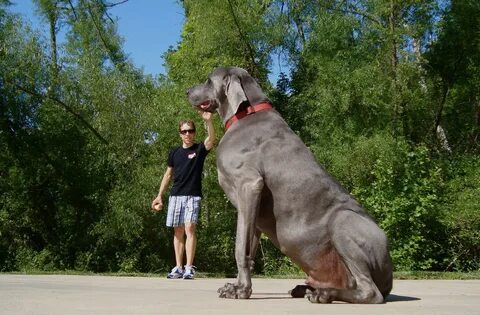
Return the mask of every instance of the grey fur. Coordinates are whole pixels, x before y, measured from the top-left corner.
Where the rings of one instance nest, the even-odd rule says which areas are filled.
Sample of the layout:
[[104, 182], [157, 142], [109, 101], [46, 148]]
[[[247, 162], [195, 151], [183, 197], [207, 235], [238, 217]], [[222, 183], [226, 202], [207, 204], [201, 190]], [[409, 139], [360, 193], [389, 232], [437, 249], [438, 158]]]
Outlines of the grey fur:
[[[357, 201], [332, 177], [320, 166], [311, 152], [273, 108], [247, 116], [234, 124], [226, 131], [217, 148], [217, 165], [219, 182], [227, 196], [238, 211], [235, 255], [238, 271], [237, 280], [219, 289], [220, 297], [229, 298], [249, 298], [252, 292], [251, 271], [261, 232], [265, 233], [274, 244], [305, 271], [307, 278], [307, 286], [298, 286], [292, 292], [292, 296], [306, 296], [312, 303], [327, 303], [338, 300], [354, 303], [382, 303], [392, 289], [392, 266], [385, 234], [369, 216]], [[188, 92], [189, 102], [194, 106], [208, 102], [202, 109], [212, 112], [217, 111], [224, 123], [235, 114], [241, 103], [247, 101], [254, 105], [268, 100], [259, 85], [243, 68], [230, 67], [215, 69], [205, 83], [191, 88]], [[346, 279], [328, 280], [338, 270], [339, 275], [344, 275]]]

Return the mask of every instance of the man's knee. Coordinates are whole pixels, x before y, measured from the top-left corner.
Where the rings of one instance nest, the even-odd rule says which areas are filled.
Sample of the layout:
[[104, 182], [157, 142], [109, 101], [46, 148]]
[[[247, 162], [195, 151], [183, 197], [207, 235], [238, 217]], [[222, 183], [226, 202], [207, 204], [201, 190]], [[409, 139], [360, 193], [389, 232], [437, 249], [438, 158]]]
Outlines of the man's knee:
[[185, 233], [185, 227], [183, 226], [176, 226], [178, 227], [174, 227], [174, 235], [177, 237], [183, 237], [183, 236]]
[[185, 226], [185, 233], [187, 237], [195, 236], [196, 230], [196, 225], [192, 223], [186, 223]]

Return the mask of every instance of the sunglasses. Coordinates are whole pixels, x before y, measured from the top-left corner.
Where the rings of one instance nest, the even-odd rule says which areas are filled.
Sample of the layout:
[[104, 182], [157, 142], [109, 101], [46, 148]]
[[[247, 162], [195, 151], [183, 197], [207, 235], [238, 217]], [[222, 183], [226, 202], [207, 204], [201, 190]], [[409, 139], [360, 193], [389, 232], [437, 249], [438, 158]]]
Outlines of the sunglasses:
[[182, 135], [191, 134], [195, 133], [195, 129], [187, 129], [185, 130], [180, 130], [180, 132]]

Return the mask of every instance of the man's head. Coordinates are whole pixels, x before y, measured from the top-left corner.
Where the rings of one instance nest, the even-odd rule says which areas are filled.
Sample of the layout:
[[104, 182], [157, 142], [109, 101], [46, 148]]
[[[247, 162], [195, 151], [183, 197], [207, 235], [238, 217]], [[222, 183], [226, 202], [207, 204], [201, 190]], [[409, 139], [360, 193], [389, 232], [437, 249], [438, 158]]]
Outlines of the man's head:
[[183, 144], [184, 147], [188, 147], [194, 144], [196, 128], [194, 122], [191, 120], [183, 120], [179, 122], [178, 128], [180, 136], [182, 140]]

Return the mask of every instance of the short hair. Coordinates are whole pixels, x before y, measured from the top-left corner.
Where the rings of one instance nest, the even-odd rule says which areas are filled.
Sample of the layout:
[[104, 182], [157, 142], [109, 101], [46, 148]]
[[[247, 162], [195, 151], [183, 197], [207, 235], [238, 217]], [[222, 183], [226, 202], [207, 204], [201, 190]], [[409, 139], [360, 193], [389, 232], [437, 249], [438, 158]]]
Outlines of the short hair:
[[189, 125], [194, 131], [196, 130], [195, 125], [193, 121], [194, 120], [181, 120], [178, 125], [178, 131], [181, 131], [181, 126], [185, 124]]

